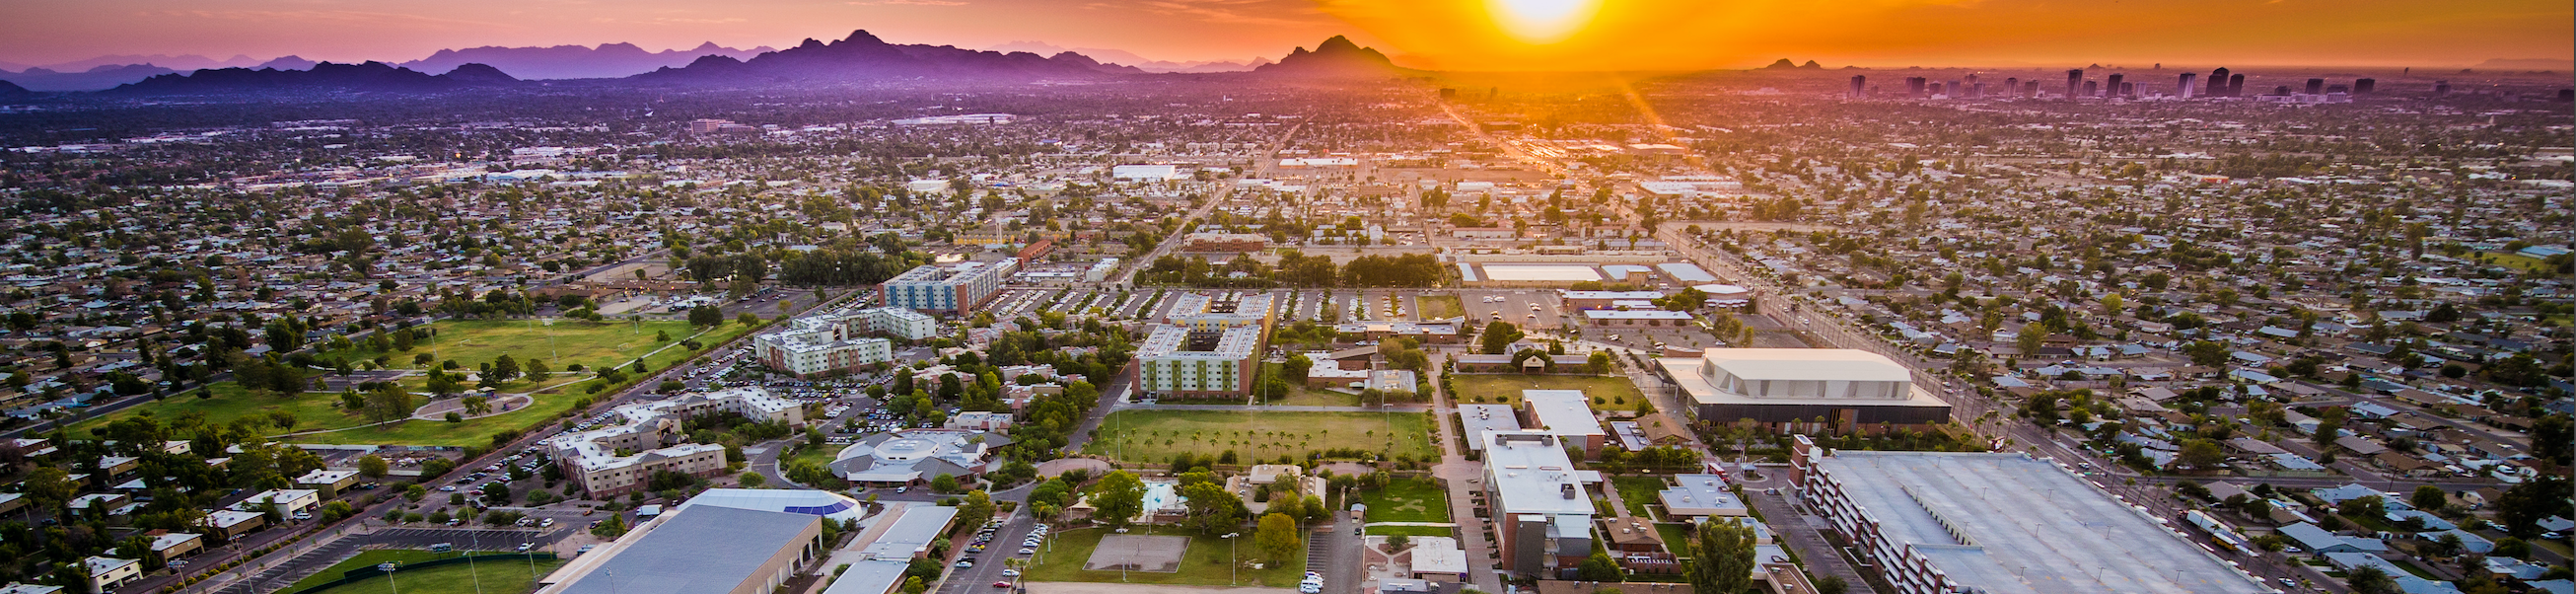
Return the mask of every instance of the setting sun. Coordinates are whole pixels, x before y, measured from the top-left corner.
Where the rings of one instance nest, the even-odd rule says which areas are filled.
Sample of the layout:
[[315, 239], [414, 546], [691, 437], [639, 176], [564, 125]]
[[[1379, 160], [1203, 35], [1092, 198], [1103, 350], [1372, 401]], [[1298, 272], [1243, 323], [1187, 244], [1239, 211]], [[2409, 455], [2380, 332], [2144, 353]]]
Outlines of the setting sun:
[[1523, 42], [1541, 44], [1560, 41], [1575, 33], [1590, 21], [1600, 4], [1599, 0], [1489, 0], [1488, 7], [1493, 13], [1498, 25], [1506, 32]]

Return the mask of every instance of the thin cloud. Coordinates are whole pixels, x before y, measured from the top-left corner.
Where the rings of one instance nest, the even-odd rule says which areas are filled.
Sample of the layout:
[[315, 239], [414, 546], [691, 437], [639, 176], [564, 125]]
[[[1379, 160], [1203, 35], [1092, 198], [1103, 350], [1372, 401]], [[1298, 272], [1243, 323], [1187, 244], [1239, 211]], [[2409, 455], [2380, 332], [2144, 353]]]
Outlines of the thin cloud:
[[871, 1], [857, 1], [845, 2], [845, 4], [863, 6], [887, 5], [910, 6], [960, 6], [967, 5], [967, 2], [951, 0], [873, 0]]

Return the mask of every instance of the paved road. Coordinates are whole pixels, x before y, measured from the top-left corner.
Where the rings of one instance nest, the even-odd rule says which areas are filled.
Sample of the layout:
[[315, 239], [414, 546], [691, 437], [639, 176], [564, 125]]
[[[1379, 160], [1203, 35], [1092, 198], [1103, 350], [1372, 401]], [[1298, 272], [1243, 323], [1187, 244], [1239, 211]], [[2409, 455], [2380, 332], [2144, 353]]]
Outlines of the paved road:
[[1849, 588], [1847, 592], [1855, 594], [1876, 594], [1869, 583], [1821, 533], [1807, 518], [1786, 500], [1785, 496], [1747, 487], [1745, 493], [1747, 501], [1759, 510], [1776, 535], [1795, 551], [1810, 573], [1841, 577]]

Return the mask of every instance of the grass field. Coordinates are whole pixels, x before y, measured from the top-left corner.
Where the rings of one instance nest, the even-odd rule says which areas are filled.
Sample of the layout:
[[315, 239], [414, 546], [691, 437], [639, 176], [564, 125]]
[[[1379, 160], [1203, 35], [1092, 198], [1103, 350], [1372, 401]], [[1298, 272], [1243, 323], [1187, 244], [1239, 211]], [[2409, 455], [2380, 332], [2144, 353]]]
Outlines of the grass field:
[[[1286, 406], [1357, 406], [1360, 402], [1359, 395], [1305, 388], [1302, 382], [1291, 382], [1292, 387], [1287, 396], [1268, 401], [1263, 404]], [[1265, 379], [1271, 374], [1281, 373], [1285, 364], [1264, 363], [1260, 371]]]
[[1421, 295], [1415, 297], [1418, 319], [1438, 319], [1461, 316], [1464, 312], [1462, 302], [1457, 295]]
[[1648, 506], [1659, 501], [1658, 496], [1661, 491], [1670, 486], [1660, 477], [1651, 477], [1620, 476], [1611, 478], [1622, 502], [1630, 514], [1635, 517], [1652, 519]]
[[1450, 522], [1447, 492], [1430, 480], [1418, 478], [1391, 479], [1386, 488], [1362, 492], [1363, 502], [1367, 507], [1365, 522]]
[[1451, 376], [1457, 391], [1454, 396], [1459, 402], [1518, 404], [1523, 389], [1563, 389], [1584, 390], [1587, 395], [1600, 399], [1602, 403], [1592, 405], [1595, 410], [1607, 410], [1634, 411], [1638, 403], [1645, 402], [1642, 394], [1630, 379], [1623, 376], [1552, 375], [1486, 374], [1455, 374]]
[[2509, 252], [2476, 252], [2470, 256], [2470, 260], [2488, 262], [2499, 265], [2522, 270], [2527, 273], [2540, 274], [2547, 274], [2551, 273], [2547, 263], [2540, 259]]
[[[324, 590], [331, 594], [392, 594], [397, 587], [403, 592], [438, 594], [474, 594], [479, 579], [482, 592], [522, 592], [530, 590], [535, 580], [563, 563], [560, 559], [535, 559], [533, 565], [523, 558], [506, 558], [483, 562], [398, 571], [392, 576], [393, 582], [383, 577], [373, 578]], [[290, 592], [332, 581], [346, 571], [388, 562], [411, 563], [460, 556], [461, 552], [436, 553], [420, 550], [369, 550], [315, 574], [279, 591]]]
[[1368, 526], [1365, 534], [1378, 536], [1403, 535], [1410, 537], [1432, 536], [1445, 537], [1455, 537], [1455, 530], [1448, 527], [1426, 526]]
[[[411, 363], [416, 354], [433, 354], [433, 362], [452, 360], [471, 370], [506, 353], [523, 363], [531, 359], [543, 360], [550, 369], [560, 372], [577, 363], [587, 368], [630, 364], [636, 356], [685, 340], [699, 332], [685, 321], [603, 322], [553, 320], [551, 324], [522, 320], [446, 320], [431, 324], [437, 336], [417, 342], [412, 350], [381, 352], [358, 348], [321, 352], [318, 357], [328, 362], [342, 359], [365, 360], [388, 355], [390, 368], [415, 369], [426, 367]], [[741, 333], [747, 327], [729, 322], [698, 338], [702, 343], [711, 345]], [[646, 361], [657, 370], [684, 357], [688, 351], [674, 348]], [[657, 333], [667, 333], [671, 342], [657, 342]]]
[[[675, 344], [690, 334], [686, 322], [645, 322], [640, 337], [624, 324], [559, 322], [551, 328], [560, 351], [546, 350], [546, 327], [531, 330], [526, 322], [474, 321], [446, 321], [435, 324], [442, 329], [440, 355], [470, 368], [506, 352], [523, 361], [532, 358], [546, 359], [554, 374], [543, 386], [523, 381], [502, 385], [503, 392], [549, 390], [555, 393], [538, 393], [530, 407], [456, 424], [434, 421], [418, 421], [285, 438], [293, 442], [350, 445], [464, 446], [488, 444], [492, 435], [508, 430], [523, 429], [561, 414], [585, 393], [582, 389], [598, 381], [588, 372], [565, 372], [565, 364], [549, 357], [552, 352], [562, 352], [569, 361], [592, 365], [581, 358], [590, 357], [601, 363], [630, 362], [634, 356]], [[310, 393], [292, 399], [253, 397], [236, 384], [220, 383], [210, 387], [217, 397], [206, 399], [180, 395], [74, 425], [75, 436], [106, 421], [149, 412], [162, 420], [199, 412], [217, 424], [281, 409], [295, 413], [299, 422], [291, 429], [277, 429], [278, 433], [359, 427], [368, 423], [362, 416], [339, 410], [337, 393]], [[695, 352], [675, 346], [645, 358], [649, 367], [658, 371], [694, 356]], [[744, 333], [749, 327], [729, 323], [697, 338], [708, 347]], [[668, 343], [654, 341], [656, 329], [671, 331], [674, 340]], [[426, 380], [415, 375], [401, 382], [418, 391]], [[409, 367], [408, 353], [397, 353], [397, 366]], [[428, 352], [426, 340], [411, 352]]]
[[165, 424], [191, 414], [202, 414], [208, 423], [222, 425], [247, 417], [263, 417], [275, 411], [285, 411], [296, 415], [297, 423], [290, 429], [265, 424], [266, 429], [277, 433], [349, 427], [368, 423], [362, 415], [345, 412], [337, 393], [306, 393], [291, 397], [262, 397], [250, 395], [248, 390], [233, 382], [219, 382], [203, 389], [215, 396], [211, 398], [200, 398], [194, 393], [173, 396], [74, 424], [69, 432], [77, 438], [87, 437], [89, 429], [117, 420], [148, 414]]
[[1691, 534], [1690, 525], [1681, 523], [1667, 523], [1654, 524], [1668, 551], [1678, 557], [1685, 558], [1691, 558]]
[[1144, 525], [1131, 528], [1131, 534], [1189, 535], [1191, 541], [1176, 573], [1087, 571], [1082, 568], [1103, 536], [1112, 533], [1107, 529], [1096, 528], [1065, 530], [1054, 537], [1051, 548], [1034, 558], [1036, 563], [1025, 571], [1021, 581], [1048, 582], [1122, 582], [1148, 584], [1221, 586], [1229, 584], [1229, 563], [1240, 562], [1232, 578], [1240, 586], [1293, 587], [1302, 579], [1305, 566], [1305, 546], [1298, 546], [1289, 560], [1256, 570], [1250, 566], [1260, 561], [1251, 530], [1245, 529], [1230, 554], [1227, 539], [1161, 526]]
[[1428, 457], [1435, 452], [1428, 439], [1430, 424], [1422, 413], [1317, 412], [1259, 412], [1130, 410], [1114, 412], [1106, 419], [1084, 451], [1130, 462], [1165, 463], [1178, 454], [1215, 455], [1228, 450], [1259, 459], [1275, 459], [1283, 454], [1301, 458], [1322, 450], [1355, 448], [1397, 456]]

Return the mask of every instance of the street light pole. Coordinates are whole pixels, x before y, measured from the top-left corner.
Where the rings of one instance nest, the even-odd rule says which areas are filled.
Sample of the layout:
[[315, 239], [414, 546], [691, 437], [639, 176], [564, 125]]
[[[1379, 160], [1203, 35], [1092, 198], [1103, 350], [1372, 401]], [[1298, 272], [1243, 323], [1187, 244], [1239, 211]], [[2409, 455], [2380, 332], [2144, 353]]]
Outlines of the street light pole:
[[1235, 544], [1240, 532], [1233, 532], [1221, 536], [1229, 542], [1229, 586], [1233, 586], [1237, 585], [1236, 569], [1239, 565], [1239, 560], [1236, 556], [1236, 549]]

